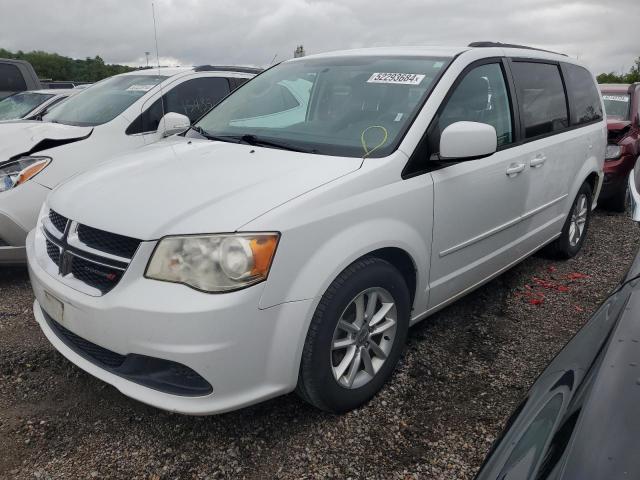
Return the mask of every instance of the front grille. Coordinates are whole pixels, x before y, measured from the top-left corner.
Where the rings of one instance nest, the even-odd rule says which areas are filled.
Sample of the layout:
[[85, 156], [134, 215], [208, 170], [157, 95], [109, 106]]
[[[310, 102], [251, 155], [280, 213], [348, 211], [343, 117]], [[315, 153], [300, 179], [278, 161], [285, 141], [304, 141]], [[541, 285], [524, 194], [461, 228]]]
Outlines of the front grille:
[[46, 243], [47, 253], [49, 257], [55, 264], [59, 266], [60, 262], [60, 248], [55, 244], [49, 240], [47, 238]]
[[99, 290], [104, 294], [111, 290], [120, 280], [124, 272], [123, 270], [108, 266], [99, 264], [81, 257], [73, 256], [71, 266], [71, 275], [82, 282]]
[[69, 219], [65, 217], [50, 209], [49, 214], [49, 219], [54, 227], [61, 233], [64, 233]]
[[108, 232], [84, 225], [78, 225], [77, 233], [80, 241], [90, 247], [110, 254], [129, 259], [133, 257], [140, 243], [140, 240], [133, 238]]
[[107, 293], [117, 285], [123, 276], [141, 241], [133, 238], [108, 232], [77, 223], [50, 209], [48, 222], [43, 222], [42, 228], [45, 238], [45, 245], [47, 256], [55, 266], [63, 282], [81, 289], [79, 282], [89, 287], [85, 292], [92, 295], [103, 295]]

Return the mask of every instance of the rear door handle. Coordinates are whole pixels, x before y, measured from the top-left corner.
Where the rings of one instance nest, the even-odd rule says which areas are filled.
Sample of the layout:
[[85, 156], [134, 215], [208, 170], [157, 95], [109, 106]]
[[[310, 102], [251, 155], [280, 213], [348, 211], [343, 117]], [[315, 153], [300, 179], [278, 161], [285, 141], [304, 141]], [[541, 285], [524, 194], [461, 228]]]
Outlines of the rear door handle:
[[543, 165], [547, 159], [545, 155], [539, 154], [534, 158], [530, 160], [530, 166], [533, 168], [537, 168]]
[[509, 165], [509, 166], [506, 170], [506, 175], [510, 177], [514, 177], [516, 176], [525, 169], [525, 163], [513, 163]]

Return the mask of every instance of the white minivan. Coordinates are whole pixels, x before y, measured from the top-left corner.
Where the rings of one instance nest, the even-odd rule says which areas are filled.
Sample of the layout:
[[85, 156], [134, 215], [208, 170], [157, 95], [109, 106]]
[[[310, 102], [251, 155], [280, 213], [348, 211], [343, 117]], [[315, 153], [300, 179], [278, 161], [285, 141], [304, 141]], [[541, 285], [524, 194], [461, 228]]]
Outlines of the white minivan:
[[35, 230], [27, 237], [28, 261], [35, 296], [34, 315], [48, 339], [67, 359], [129, 396], [163, 409], [190, 414], [209, 414], [228, 411], [296, 390], [307, 401], [326, 411], [343, 412], [368, 402], [389, 378], [402, 353], [408, 328], [544, 247], [565, 259], [579, 253], [601, 184], [606, 138], [601, 99], [592, 74], [570, 57], [507, 45], [482, 43], [463, 48], [380, 48], [322, 54], [282, 62], [240, 87], [184, 133], [73, 178], [49, 194]]
[[25, 241], [28, 232], [34, 228], [42, 203], [52, 188], [73, 175], [86, 170], [116, 155], [139, 148], [173, 134], [182, 132], [236, 87], [245, 82], [261, 70], [249, 67], [199, 66], [139, 70], [111, 77], [86, 88], [52, 110], [43, 117], [44, 122], [30, 121], [0, 122], [0, 264], [24, 264], [26, 260]]

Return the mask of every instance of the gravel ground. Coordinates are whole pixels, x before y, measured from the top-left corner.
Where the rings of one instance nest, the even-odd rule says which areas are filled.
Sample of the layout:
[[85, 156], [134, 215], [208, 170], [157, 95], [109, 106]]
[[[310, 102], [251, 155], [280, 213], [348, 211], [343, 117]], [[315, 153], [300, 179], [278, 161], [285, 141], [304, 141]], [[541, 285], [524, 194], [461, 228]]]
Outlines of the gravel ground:
[[503, 423], [541, 370], [586, 320], [627, 269], [640, 241], [640, 230], [625, 216], [596, 212], [583, 252], [568, 262], [554, 262], [537, 255], [411, 330], [406, 354], [390, 385], [368, 405], [343, 417], [320, 413], [291, 395], [233, 413], [211, 417], [188, 417], [166, 413], [133, 401], [70, 364], [49, 345], [31, 315], [32, 296], [24, 269], [0, 269], [0, 478], [247, 478], [403, 478], [471, 479]]

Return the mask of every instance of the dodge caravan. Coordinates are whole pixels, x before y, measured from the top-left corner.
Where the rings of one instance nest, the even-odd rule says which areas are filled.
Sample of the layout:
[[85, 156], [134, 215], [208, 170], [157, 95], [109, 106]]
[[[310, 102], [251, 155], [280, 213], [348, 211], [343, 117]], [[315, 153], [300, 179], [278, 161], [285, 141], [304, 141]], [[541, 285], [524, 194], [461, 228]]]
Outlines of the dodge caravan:
[[409, 328], [544, 247], [559, 257], [574, 257], [583, 245], [602, 180], [606, 138], [601, 99], [592, 73], [572, 59], [555, 53], [485, 42], [464, 48], [380, 48], [322, 54], [286, 61], [262, 73], [235, 91], [184, 133], [75, 177], [51, 192], [27, 241], [29, 267], [35, 295], [35, 318], [50, 341], [70, 361], [129, 396], [159, 408], [190, 414], [209, 414], [228, 411], [296, 390], [305, 400], [326, 411], [343, 412], [368, 402], [388, 381], [401, 354]]

